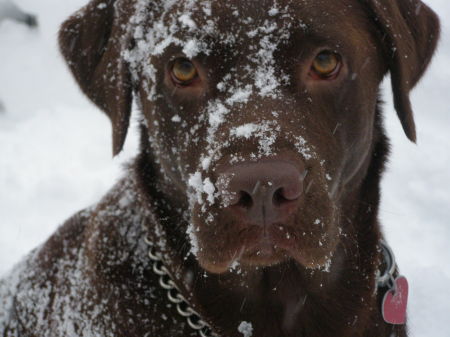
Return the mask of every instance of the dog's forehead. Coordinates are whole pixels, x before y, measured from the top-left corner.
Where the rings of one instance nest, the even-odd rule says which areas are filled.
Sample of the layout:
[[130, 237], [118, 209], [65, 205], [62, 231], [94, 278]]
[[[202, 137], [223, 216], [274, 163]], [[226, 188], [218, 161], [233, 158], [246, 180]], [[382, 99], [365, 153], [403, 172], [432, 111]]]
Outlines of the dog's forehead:
[[294, 32], [307, 32], [321, 36], [329, 36], [346, 38], [351, 30], [355, 32], [361, 30], [361, 26], [367, 23], [360, 19], [365, 17], [364, 10], [360, 3], [354, 0], [336, 0], [332, 1], [322, 0], [261, 0], [241, 1], [235, 0], [229, 1], [207, 0], [194, 1], [190, 0], [178, 1], [168, 0], [160, 1], [158, 6], [154, 4], [148, 5], [147, 1], [138, 0], [138, 2], [145, 3], [146, 9], [152, 14], [145, 24], [150, 30], [164, 28], [167, 33], [183, 38], [198, 37], [205, 41], [205, 36], [211, 37], [211, 41], [242, 43], [248, 44], [250, 38], [269, 34], [282, 40], [287, 38]]
[[[237, 0], [227, 1], [210, 0], [196, 1], [187, 0], [177, 2], [172, 6], [171, 14], [176, 15], [183, 12], [188, 13], [196, 20], [205, 23], [209, 20], [215, 18], [219, 24], [224, 23], [218, 28], [224, 28], [228, 31], [244, 26], [250, 28], [268, 20], [285, 23], [289, 23], [293, 24], [299, 21], [306, 24], [315, 25], [332, 22], [336, 19], [347, 17], [348, 18], [351, 11], [359, 10], [362, 8], [358, 1], [350, 0], [336, 0], [332, 1], [326, 0], [259, 0], [241, 1]], [[232, 26], [228, 24], [237, 24]]]

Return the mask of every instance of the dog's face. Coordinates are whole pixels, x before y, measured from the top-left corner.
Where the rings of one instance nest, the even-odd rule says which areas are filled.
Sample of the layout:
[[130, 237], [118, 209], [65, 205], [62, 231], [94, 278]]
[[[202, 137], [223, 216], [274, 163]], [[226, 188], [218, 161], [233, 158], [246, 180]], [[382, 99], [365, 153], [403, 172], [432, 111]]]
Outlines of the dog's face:
[[[144, 38], [136, 43], [142, 43], [129, 58], [138, 53], [147, 57], [138, 62], [139, 93], [153, 148], [170, 180], [180, 187], [180, 193], [191, 193], [191, 223], [190, 234], [203, 267], [213, 271], [224, 271], [236, 260], [246, 264], [267, 265], [290, 257], [309, 267], [327, 264], [341, 232], [338, 223], [340, 201], [367, 167], [373, 136], [373, 127], [378, 85], [385, 71], [381, 55], [368, 18], [361, 8], [352, 9], [361, 20], [346, 24], [349, 2], [264, 2], [257, 6], [242, 1], [179, 3], [155, 15], [157, 19], [144, 26]], [[284, 171], [289, 177], [279, 176], [277, 170]], [[267, 192], [253, 191], [259, 189], [267, 188]]]
[[[97, 32], [103, 51], [92, 51], [100, 61], [83, 60], [83, 66], [95, 64], [96, 74], [87, 86], [77, 64], [72, 68], [86, 94], [108, 113], [113, 122], [115, 151], [120, 150], [126, 133], [132, 88], [142, 111], [149, 138], [148, 144], [167, 181], [190, 201], [188, 234], [201, 266], [212, 272], [224, 272], [237, 263], [247, 266], [265, 266], [291, 259], [306, 267], [327, 267], [341, 235], [347, 235], [341, 219], [342, 209], [355, 197], [369, 167], [375, 145], [381, 133], [376, 114], [378, 87], [386, 71], [391, 70], [398, 112], [408, 137], [415, 139], [414, 127], [407, 94], [420, 76], [434, 49], [435, 39], [411, 35], [408, 31], [403, 32], [419, 49], [426, 45], [432, 49], [421, 54], [397, 41], [395, 35], [401, 29], [409, 29], [405, 22], [396, 28], [395, 15], [413, 3], [405, 0], [386, 4], [394, 13], [385, 13], [377, 1], [269, 1], [163, 1], [109, 2], [105, 9], [94, 0], [83, 13], [85, 22], [107, 17], [112, 28], [105, 32], [87, 28], [83, 32], [73, 24], [80, 16], [68, 21], [61, 34], [64, 54], [73, 62], [74, 55], [66, 49], [80, 42], [82, 33]], [[431, 11], [419, 1], [414, 1], [416, 18], [426, 32], [437, 35], [435, 18]], [[397, 59], [393, 60], [391, 47], [397, 48]], [[401, 60], [407, 55], [413, 61]]]

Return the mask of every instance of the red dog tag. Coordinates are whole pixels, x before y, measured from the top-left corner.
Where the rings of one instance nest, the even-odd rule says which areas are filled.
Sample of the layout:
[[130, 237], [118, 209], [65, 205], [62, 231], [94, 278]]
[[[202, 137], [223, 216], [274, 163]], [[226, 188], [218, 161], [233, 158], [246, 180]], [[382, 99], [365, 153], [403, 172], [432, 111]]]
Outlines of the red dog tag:
[[406, 316], [408, 296], [408, 282], [406, 278], [402, 276], [398, 276], [395, 280], [392, 288], [388, 290], [383, 299], [382, 306], [382, 313], [384, 321], [390, 324], [400, 325], [406, 323]]

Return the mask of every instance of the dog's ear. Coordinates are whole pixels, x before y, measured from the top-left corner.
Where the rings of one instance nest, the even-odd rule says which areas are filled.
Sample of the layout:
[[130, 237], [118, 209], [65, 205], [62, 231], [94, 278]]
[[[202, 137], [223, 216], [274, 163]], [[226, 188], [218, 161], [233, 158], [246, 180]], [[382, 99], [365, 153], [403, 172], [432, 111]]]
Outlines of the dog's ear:
[[132, 100], [131, 76], [126, 65], [121, 56], [121, 52], [124, 41], [126, 25], [121, 22], [126, 15], [114, 0], [92, 0], [91, 2], [64, 22], [59, 33], [59, 42], [61, 51], [82, 91], [102, 110], [109, 116], [112, 124], [113, 146], [113, 155], [119, 154], [124, 144], [129, 124]]
[[435, 13], [420, 0], [364, 0], [368, 5], [381, 32], [385, 51], [386, 59], [391, 76], [392, 87], [394, 96], [394, 105], [407, 137], [412, 141], [416, 142], [416, 130], [409, 95], [410, 91], [417, 83], [426, 69], [436, 48], [440, 30], [439, 20]]

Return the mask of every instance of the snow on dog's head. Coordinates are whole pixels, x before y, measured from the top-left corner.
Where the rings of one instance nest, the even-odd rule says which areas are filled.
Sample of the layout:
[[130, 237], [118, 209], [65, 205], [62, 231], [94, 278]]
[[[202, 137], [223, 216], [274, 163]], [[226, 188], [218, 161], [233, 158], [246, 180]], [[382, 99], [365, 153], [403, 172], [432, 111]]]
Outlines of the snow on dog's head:
[[[100, 65], [93, 75], [94, 80], [85, 83], [85, 72], [77, 73], [81, 62], [70, 51], [89, 40], [69, 37], [78, 26], [63, 27], [61, 39], [64, 51], [81, 86], [93, 101], [108, 113], [113, 123], [115, 153], [121, 150], [126, 133], [132, 96], [142, 112], [143, 135], [142, 150], [149, 154], [167, 183], [177, 191], [177, 198], [187, 206], [183, 212], [189, 225], [186, 234], [201, 265], [211, 272], [224, 272], [237, 262], [242, 266], [265, 266], [292, 259], [310, 268], [328, 268], [340, 236], [346, 234], [346, 229], [338, 226], [339, 210], [352, 204], [352, 197], [366, 175], [375, 141], [381, 132], [376, 111], [378, 87], [388, 68], [381, 47], [382, 41], [367, 9], [356, 0], [330, 1], [305, 0], [293, 2], [289, 0], [245, 1], [190, 0], [128, 1], [116, 0], [101, 6], [93, 0], [81, 16], [97, 18], [104, 14], [110, 27], [109, 34], [99, 34], [98, 53], [81, 65]], [[413, 139], [413, 119], [403, 118], [405, 131]], [[358, 14], [359, 20], [348, 20], [349, 8]]]

